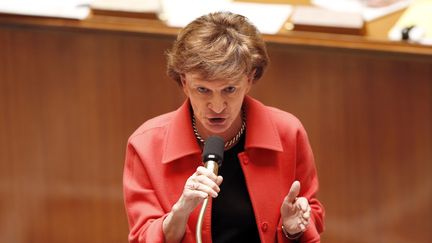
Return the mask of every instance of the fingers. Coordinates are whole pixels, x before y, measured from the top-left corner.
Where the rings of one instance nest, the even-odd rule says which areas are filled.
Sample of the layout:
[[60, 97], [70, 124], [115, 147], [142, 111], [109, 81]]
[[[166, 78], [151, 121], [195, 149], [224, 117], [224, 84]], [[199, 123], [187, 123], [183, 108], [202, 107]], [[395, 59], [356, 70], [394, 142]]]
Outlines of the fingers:
[[216, 176], [213, 172], [201, 166], [186, 180], [183, 192], [179, 199], [174, 206], [175, 206], [176, 210], [181, 212], [186, 215], [190, 214], [205, 198], [212, 197], [217, 197], [220, 190], [219, 186], [223, 180], [221, 176]]
[[217, 185], [220, 186], [223, 180], [223, 177], [222, 176], [218, 176], [216, 182]]
[[305, 212], [307, 209], [309, 205], [308, 200], [304, 197], [298, 197], [295, 202], [295, 203], [299, 208], [301, 210]]
[[[310, 223], [311, 212], [311, 208], [306, 197], [296, 197], [292, 203], [285, 201], [281, 208], [281, 212], [283, 219], [283, 223], [288, 233], [293, 234], [306, 231], [306, 230]], [[287, 200], [289, 196], [287, 194], [286, 199]]]
[[213, 172], [206, 168], [202, 166], [199, 166], [196, 171], [197, 175], [203, 175], [214, 181], [216, 181], [217, 177]]
[[188, 183], [186, 183], [185, 188], [184, 194], [188, 197], [194, 197], [203, 198], [201, 199], [207, 198], [209, 194], [202, 189], [200, 184], [192, 182]]
[[[223, 180], [222, 176], [216, 176], [213, 172], [206, 168], [202, 166], [200, 166], [197, 168], [197, 172], [196, 172], [199, 178], [207, 178], [211, 180], [212, 181], [205, 179], [207, 185], [210, 184], [209, 186], [214, 190], [218, 192], [220, 191], [219, 185], [221, 184]], [[205, 177], [200, 177], [200, 176], [204, 176]], [[215, 182], [216, 184], [216, 185], [214, 184]]]
[[219, 186], [223, 180], [221, 176], [217, 176], [212, 172], [204, 167], [201, 166], [197, 168], [197, 171], [186, 181], [185, 188], [187, 194], [192, 194], [200, 197], [205, 198], [209, 196], [213, 197], [217, 197], [220, 190]]
[[287, 196], [287, 200], [292, 203], [294, 202], [296, 198], [299, 194], [300, 190], [300, 182], [298, 181], [294, 181]]
[[305, 231], [310, 222], [311, 209], [309, 204], [306, 198], [304, 197], [298, 197], [295, 203], [298, 210], [298, 215], [297, 213], [298, 219], [298, 227], [303, 231]]

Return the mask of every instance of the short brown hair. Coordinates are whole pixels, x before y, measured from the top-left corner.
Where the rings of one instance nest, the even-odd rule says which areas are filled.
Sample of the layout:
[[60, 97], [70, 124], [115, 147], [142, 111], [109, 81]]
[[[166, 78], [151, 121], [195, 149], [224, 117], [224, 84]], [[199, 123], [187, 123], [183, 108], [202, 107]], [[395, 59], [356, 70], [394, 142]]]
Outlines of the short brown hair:
[[265, 44], [261, 37], [259, 32], [255, 26], [244, 16], [227, 12], [217, 12], [202, 16], [194, 20], [181, 30], [171, 50], [167, 51], [167, 74], [181, 85], [181, 75], [189, 72], [196, 73], [204, 79], [209, 81], [213, 80], [224, 79], [234, 80], [245, 74], [248, 75], [253, 75], [253, 81], [260, 79], [269, 61]]

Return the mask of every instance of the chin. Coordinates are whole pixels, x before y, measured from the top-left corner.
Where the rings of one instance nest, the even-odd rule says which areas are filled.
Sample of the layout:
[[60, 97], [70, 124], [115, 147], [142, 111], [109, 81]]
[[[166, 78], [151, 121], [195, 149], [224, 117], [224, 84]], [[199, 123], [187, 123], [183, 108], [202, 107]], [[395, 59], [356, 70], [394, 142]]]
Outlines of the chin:
[[207, 124], [207, 126], [205, 127], [208, 133], [208, 135], [217, 135], [221, 136], [229, 130], [230, 125], [225, 124], [221, 125]]
[[212, 126], [207, 128], [209, 135], [220, 135], [226, 132], [227, 130], [228, 129], [224, 126], [218, 127]]

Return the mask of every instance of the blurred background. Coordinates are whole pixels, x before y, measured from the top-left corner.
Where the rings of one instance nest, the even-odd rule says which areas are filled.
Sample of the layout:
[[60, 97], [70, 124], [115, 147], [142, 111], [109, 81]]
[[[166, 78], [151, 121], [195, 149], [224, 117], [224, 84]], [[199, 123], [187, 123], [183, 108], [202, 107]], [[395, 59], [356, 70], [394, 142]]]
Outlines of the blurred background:
[[[0, 243], [127, 242], [128, 227], [122, 197], [122, 174], [127, 137], [147, 119], [175, 109], [185, 100], [179, 87], [165, 75], [165, 52], [172, 45], [182, 21], [204, 10], [199, 9], [189, 15], [169, 17], [166, 5], [173, 1], [126, 1], [128, 4], [119, 4], [119, 1], [80, 2], [64, 1], [71, 5], [41, 8], [46, 3], [26, 8], [25, 1], [0, 1]], [[267, 104], [291, 112], [302, 121], [308, 133], [318, 168], [320, 191], [318, 196], [326, 208], [326, 228], [321, 242], [382, 243], [432, 242], [432, 49], [424, 32], [421, 39], [390, 40], [390, 31], [403, 26], [412, 17], [405, 15], [418, 1], [363, 1], [355, 5], [357, 12], [349, 12], [348, 22], [357, 23], [349, 26], [332, 23], [323, 25], [318, 21], [322, 16], [311, 16], [314, 23], [306, 24], [303, 22], [297, 26], [309, 27], [309, 30], [297, 29], [294, 17], [298, 6], [317, 7], [320, 11], [334, 11], [334, 4], [321, 1], [254, 1], [255, 5], [240, 6], [251, 19], [257, 18], [264, 28], [270, 24], [260, 22], [267, 14], [271, 27], [261, 30], [268, 45], [271, 63], [263, 79], [256, 84], [251, 95]], [[16, 11], [16, 3], [20, 3], [21, 9], [27, 12]], [[380, 11], [379, 15], [370, 16], [371, 10]], [[432, 1], [420, 8], [425, 9]]]

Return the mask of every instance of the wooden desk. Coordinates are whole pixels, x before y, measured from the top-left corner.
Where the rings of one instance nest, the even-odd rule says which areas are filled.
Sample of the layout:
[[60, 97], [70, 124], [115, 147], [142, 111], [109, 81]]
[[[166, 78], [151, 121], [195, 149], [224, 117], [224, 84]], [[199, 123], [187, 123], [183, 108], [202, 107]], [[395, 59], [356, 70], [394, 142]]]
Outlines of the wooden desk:
[[[175, 109], [184, 99], [175, 83], [166, 77], [164, 51], [170, 47], [178, 30], [167, 27], [157, 21], [93, 16], [85, 21], [77, 21], [0, 15], [0, 242], [126, 242], [127, 228], [122, 196], [122, 168], [127, 137], [144, 121], [156, 115]], [[265, 103], [291, 112], [301, 119], [308, 132], [316, 158], [321, 188], [319, 196], [327, 209], [326, 228], [322, 242], [354, 243], [377, 242], [430, 242], [432, 238], [430, 218], [432, 198], [432, 116], [432, 51], [430, 47], [389, 42], [374, 33], [375, 29], [371, 23], [367, 37], [308, 33], [287, 33], [266, 37], [272, 65], [252, 90], [252, 95]]]
[[[432, 55], [432, 46], [427, 46], [403, 42], [394, 42], [388, 41], [387, 36], [388, 31], [402, 14], [402, 10], [366, 24], [366, 35], [362, 36], [320, 33], [288, 31], [282, 27], [279, 35], [265, 35], [265, 40], [270, 43], [275, 43], [304, 46], [319, 47], [327, 47], [354, 50], [365, 50], [394, 53], [402, 53], [424, 55]], [[178, 32], [178, 29], [168, 27], [158, 20], [140, 19], [102, 16], [91, 16], [87, 19], [83, 21], [31, 17], [13, 16], [0, 16], [1, 25], [22, 26], [38, 26], [44, 28], [61, 28], [84, 31], [106, 31], [139, 34], [145, 34], [173, 36]], [[293, 2], [296, 4], [305, 4], [309, 1], [300, 0], [298, 1], [279, 1], [282, 2]]]

